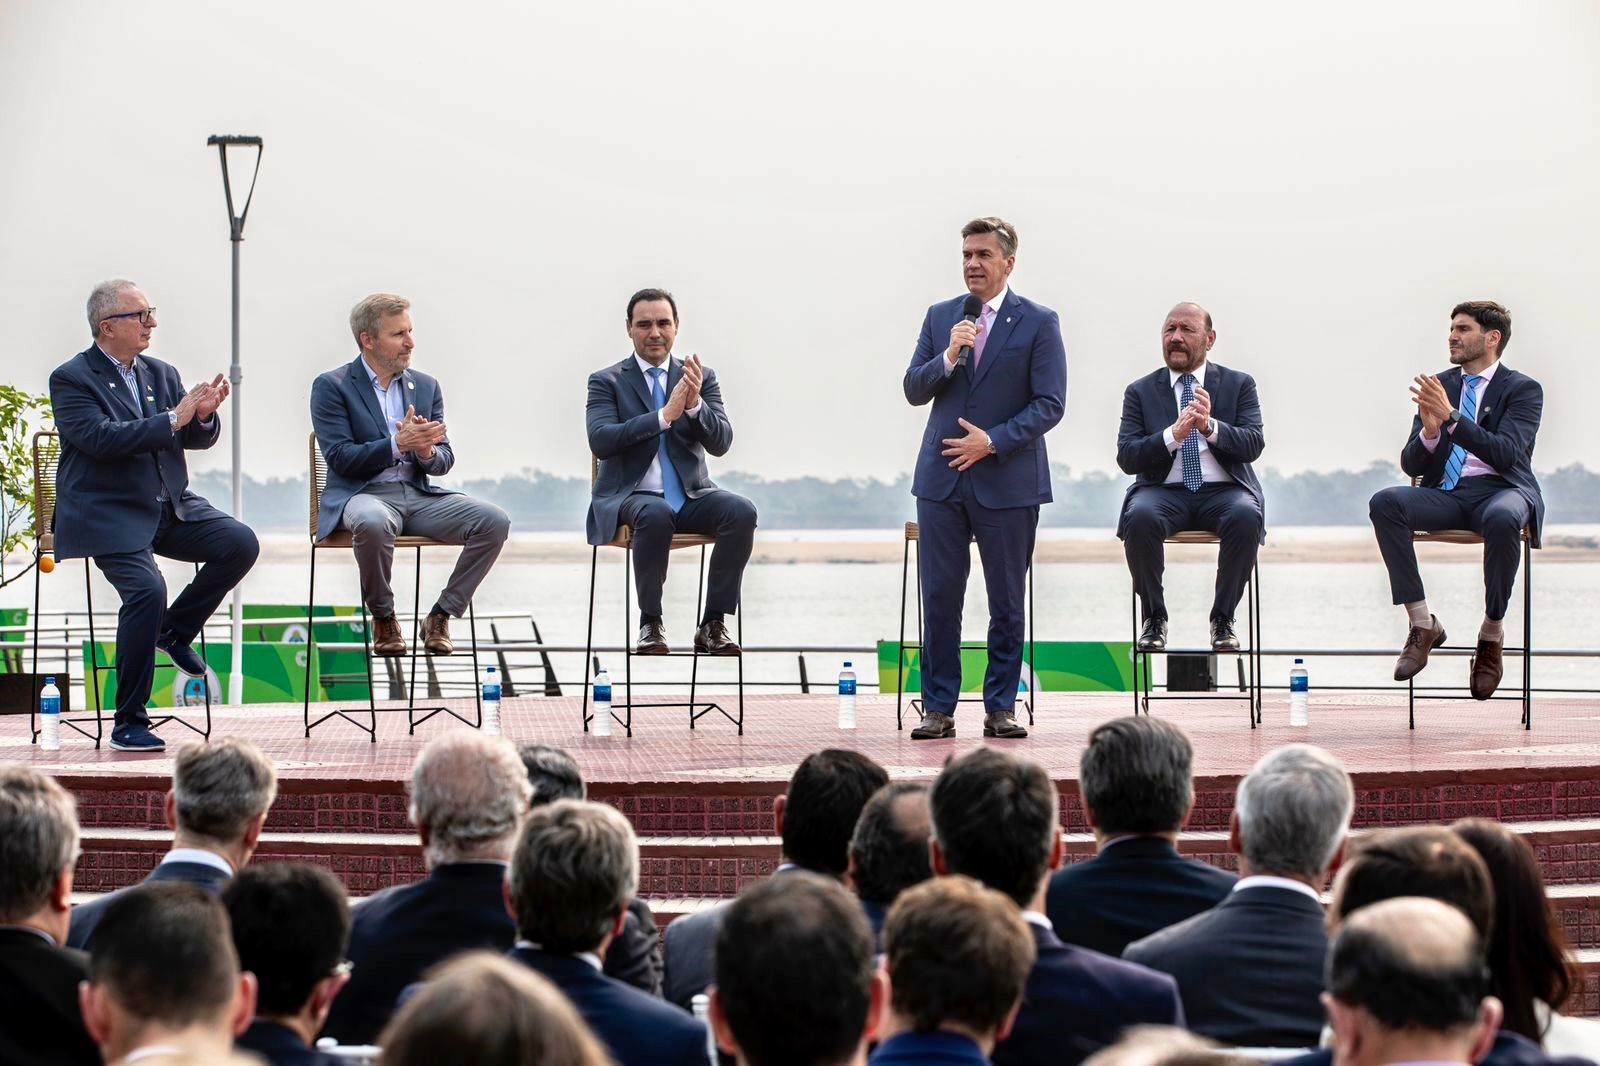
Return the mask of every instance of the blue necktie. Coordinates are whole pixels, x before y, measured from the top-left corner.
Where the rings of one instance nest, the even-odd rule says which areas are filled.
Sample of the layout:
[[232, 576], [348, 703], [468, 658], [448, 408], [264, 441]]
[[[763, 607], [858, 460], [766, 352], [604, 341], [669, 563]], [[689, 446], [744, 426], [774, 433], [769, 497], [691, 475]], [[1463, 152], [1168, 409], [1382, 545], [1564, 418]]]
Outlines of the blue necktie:
[[[1185, 488], [1192, 493], [1199, 491], [1204, 483], [1200, 458], [1200, 430], [1197, 426], [1183, 441], [1180, 448], [1182, 481]], [[1181, 404], [1185, 409], [1193, 400], [1195, 380], [1194, 375], [1186, 373], [1179, 378], [1182, 387]]]
[[[668, 456], [667, 431], [663, 431], [658, 438], [658, 454], [664, 497], [675, 512], [680, 511], [686, 502], [686, 494], [680, 477]], [[653, 400], [659, 412], [667, 402], [664, 384], [666, 372], [662, 367], [651, 368]]]
[[[1475, 422], [1478, 404], [1477, 386], [1484, 378], [1480, 375], [1471, 375], [1464, 378], [1459, 407], [1463, 420]], [[1445, 473], [1440, 485], [1441, 489], [1449, 491], [1458, 485], [1467, 455], [1466, 451], [1461, 445], [1453, 445], [1446, 466]]]

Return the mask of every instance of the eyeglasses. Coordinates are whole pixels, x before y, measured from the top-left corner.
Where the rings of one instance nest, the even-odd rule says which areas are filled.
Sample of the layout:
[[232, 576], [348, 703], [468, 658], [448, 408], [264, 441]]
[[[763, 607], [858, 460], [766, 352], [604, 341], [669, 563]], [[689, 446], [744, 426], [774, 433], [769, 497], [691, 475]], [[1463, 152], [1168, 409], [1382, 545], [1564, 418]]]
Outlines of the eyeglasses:
[[133, 317], [137, 317], [141, 325], [148, 326], [152, 324], [156, 308], [150, 307], [139, 310], [104, 316], [104, 320]]

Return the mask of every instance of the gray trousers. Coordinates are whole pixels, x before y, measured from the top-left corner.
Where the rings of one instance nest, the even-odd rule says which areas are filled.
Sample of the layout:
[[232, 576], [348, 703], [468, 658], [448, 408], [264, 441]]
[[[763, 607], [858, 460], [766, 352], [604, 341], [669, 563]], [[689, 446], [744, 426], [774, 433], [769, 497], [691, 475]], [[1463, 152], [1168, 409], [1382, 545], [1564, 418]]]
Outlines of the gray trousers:
[[477, 588], [492, 568], [509, 534], [510, 519], [500, 507], [459, 494], [428, 494], [403, 481], [371, 484], [346, 502], [341, 524], [351, 532], [363, 600], [376, 617], [391, 617], [395, 612], [391, 581], [395, 537], [402, 535], [423, 536], [446, 543], [463, 545], [463, 552], [436, 604], [454, 618], [463, 617]]

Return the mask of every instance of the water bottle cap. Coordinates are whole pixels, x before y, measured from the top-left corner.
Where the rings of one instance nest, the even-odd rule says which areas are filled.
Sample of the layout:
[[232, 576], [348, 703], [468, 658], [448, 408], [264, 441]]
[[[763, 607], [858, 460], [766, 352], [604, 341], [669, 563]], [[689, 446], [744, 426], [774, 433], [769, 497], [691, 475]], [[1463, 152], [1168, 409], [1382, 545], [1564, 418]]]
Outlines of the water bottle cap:
[[852, 661], [846, 660], [843, 664], [844, 668], [852, 668]]
[[492, 666], [486, 668], [486, 673], [492, 674], [496, 672], [496, 668]]
[[1295, 658], [1293, 662], [1297, 665], [1303, 665], [1305, 659], [1301, 658]]
[[57, 682], [54, 676], [47, 676], [45, 680], [47, 685], [53, 685]]

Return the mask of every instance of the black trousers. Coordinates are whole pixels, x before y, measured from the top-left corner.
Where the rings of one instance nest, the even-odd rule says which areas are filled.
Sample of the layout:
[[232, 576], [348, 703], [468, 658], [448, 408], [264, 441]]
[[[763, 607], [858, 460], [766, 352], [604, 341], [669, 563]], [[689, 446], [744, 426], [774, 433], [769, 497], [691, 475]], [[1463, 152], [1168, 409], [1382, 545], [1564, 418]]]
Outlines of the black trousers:
[[1461, 479], [1453, 490], [1408, 486], [1383, 489], [1370, 498], [1369, 513], [1389, 576], [1395, 605], [1424, 600], [1425, 596], [1412, 537], [1413, 531], [1430, 532], [1453, 529], [1470, 529], [1484, 538], [1485, 617], [1495, 621], [1504, 619], [1520, 561], [1522, 531], [1532, 517], [1529, 501], [1505, 480], [1492, 474]]
[[[95, 556], [94, 561], [121, 597], [116, 642], [117, 691], [114, 729], [129, 725], [148, 726], [150, 720], [145, 708], [151, 694], [155, 667], [155, 643], [166, 636], [181, 644], [193, 642], [205, 621], [253, 565], [259, 553], [258, 539], [248, 527], [228, 516], [190, 523], [179, 520], [167, 503], [151, 547], [139, 552]], [[192, 581], [168, 607], [166, 584], [153, 556], [158, 555], [180, 561], [203, 564]]]
[[705, 616], [723, 616], [739, 610], [742, 576], [752, 552], [757, 519], [755, 506], [746, 498], [725, 490], [714, 490], [698, 498], [688, 499], [682, 509], [675, 513], [661, 494], [635, 491], [622, 503], [618, 521], [633, 528], [633, 562], [641, 623], [662, 619], [662, 589], [668, 566], [672, 534], [691, 533], [716, 537], [710, 561], [705, 602]]
[[1124, 546], [1126, 559], [1145, 619], [1168, 617], [1163, 591], [1164, 541], [1176, 532], [1208, 531], [1220, 537], [1219, 559], [1210, 619], [1232, 619], [1254, 566], [1260, 542], [1263, 517], [1255, 498], [1239, 484], [1212, 482], [1191, 493], [1181, 483], [1139, 486], [1129, 497], [1125, 506]]

